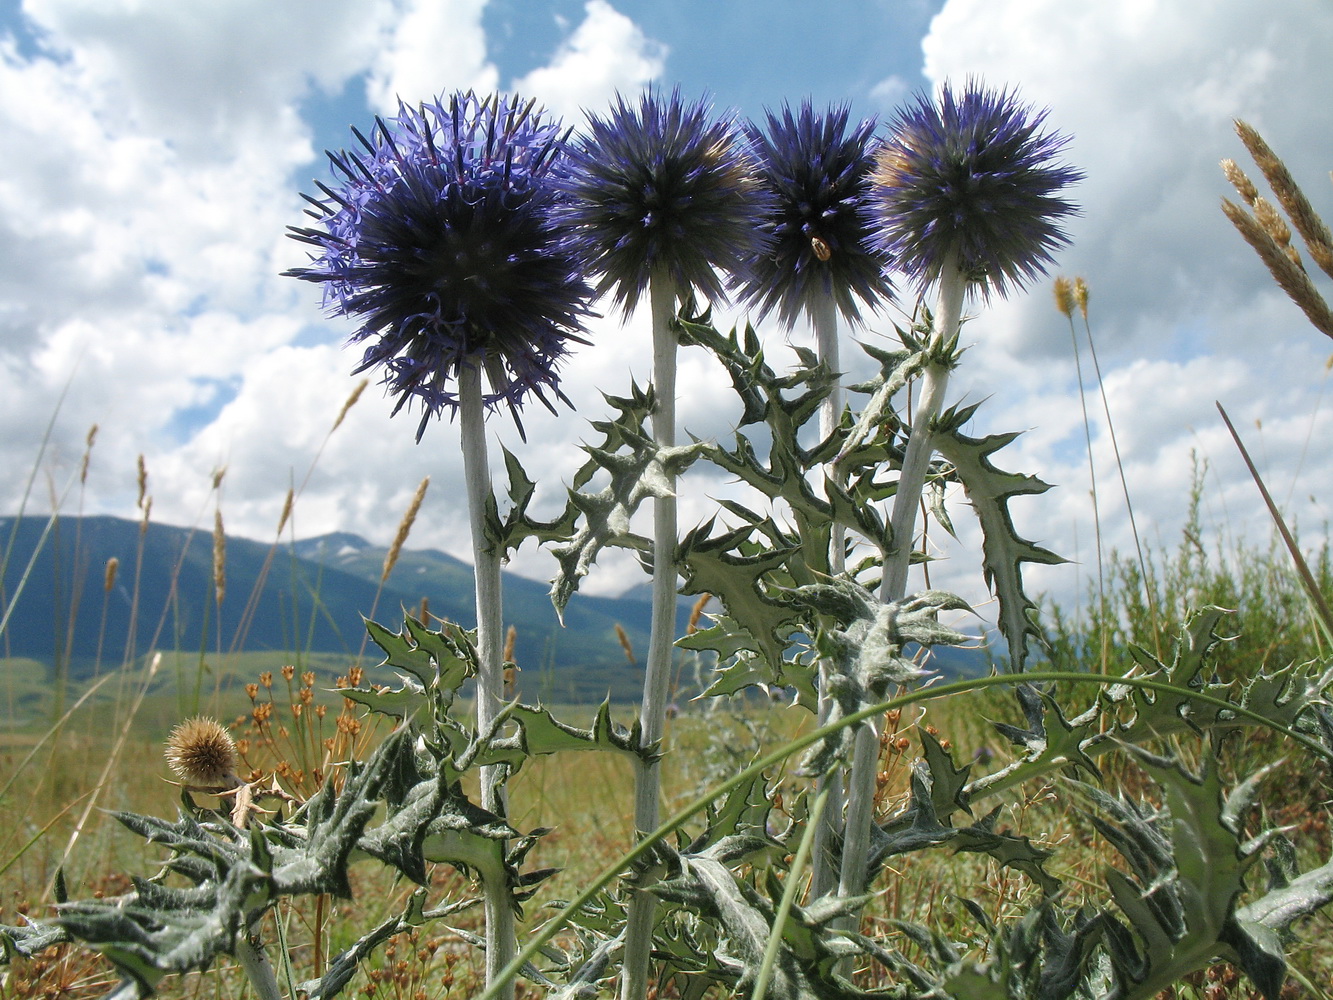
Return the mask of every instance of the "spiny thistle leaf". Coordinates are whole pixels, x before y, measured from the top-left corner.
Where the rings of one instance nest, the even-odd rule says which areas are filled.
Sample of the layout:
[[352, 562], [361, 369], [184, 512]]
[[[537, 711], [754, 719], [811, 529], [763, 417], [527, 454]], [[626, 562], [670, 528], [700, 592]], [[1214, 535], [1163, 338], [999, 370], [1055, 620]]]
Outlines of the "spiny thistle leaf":
[[[697, 458], [701, 448], [696, 444], [660, 449], [642, 424], [652, 409], [652, 394], [635, 389], [633, 397], [626, 400], [607, 399], [620, 407], [621, 415], [616, 421], [593, 424], [606, 435], [603, 447], [584, 447], [592, 459], [580, 471], [569, 494], [569, 507], [575, 512], [573, 523], [582, 522], [564, 545], [551, 549], [561, 568], [552, 585], [551, 600], [560, 615], [602, 548], [610, 545], [635, 549], [647, 560], [651, 557], [651, 541], [630, 531], [631, 517], [645, 499], [671, 495], [670, 480], [684, 472]], [[609, 484], [596, 494], [578, 492], [599, 470], [608, 474]]]
[[[729, 657], [722, 657], [724, 665], [717, 670], [710, 684], [700, 697], [717, 697], [737, 694], [753, 686], [762, 690], [791, 689], [798, 704], [813, 712], [816, 708], [818, 697], [815, 685], [815, 666], [799, 659], [784, 660], [776, 674], [766, 658], [746, 646]], [[720, 653], [742, 641], [748, 642], [748, 633], [723, 615], [715, 626], [678, 641], [680, 647], [690, 649], [715, 649]]]
[[1029, 724], [1026, 730], [1000, 723], [992, 723], [1000, 733], [1016, 745], [1025, 748], [1028, 753], [1023, 763], [1033, 772], [1043, 772], [1062, 767], [1081, 768], [1098, 778], [1101, 774], [1085, 750], [1085, 744], [1098, 733], [1094, 719], [1082, 716], [1073, 722], [1067, 720], [1061, 708], [1050, 695], [1027, 684], [1015, 687], [1015, 693], [1023, 708]]
[[510, 736], [493, 738], [479, 751], [475, 763], [482, 765], [502, 763], [509, 765], [513, 774], [529, 758], [558, 752], [600, 750], [629, 755], [650, 763], [660, 758], [658, 744], [646, 745], [642, 743], [641, 728], [637, 719], [631, 730], [617, 724], [611, 719], [609, 701], [602, 701], [591, 729], [580, 729], [558, 721], [546, 708], [516, 704], [505, 708], [497, 720], [500, 724], [511, 721], [517, 724], [517, 731]]
[[380, 665], [408, 671], [423, 688], [435, 688], [453, 695], [466, 679], [475, 674], [476, 653], [471, 635], [452, 623], [445, 623], [439, 631], [429, 629], [409, 616], [405, 616], [403, 631], [395, 633], [372, 621], [367, 621], [366, 626], [371, 638], [386, 655]]
[[1008, 642], [1010, 670], [1022, 672], [1027, 658], [1029, 638], [1042, 639], [1041, 632], [1033, 619], [1038, 609], [1022, 590], [1021, 563], [1025, 562], [1053, 565], [1065, 562], [1063, 558], [1017, 535], [1008, 507], [1010, 497], [1042, 494], [1051, 487], [1035, 477], [1001, 471], [992, 464], [990, 456], [1013, 440], [1017, 434], [1002, 434], [973, 439], [959, 430], [975, 411], [975, 406], [943, 413], [937, 422], [933, 442], [940, 454], [952, 464], [980, 521], [983, 537], [983, 573], [999, 605], [997, 625]]
[[918, 734], [921, 742], [924, 759], [929, 770], [931, 789], [932, 804], [937, 816], [946, 821], [956, 810], [970, 812], [965, 789], [971, 769], [970, 765], [960, 768], [956, 767], [951, 752], [942, 746], [939, 740], [923, 727]]
[[528, 477], [518, 458], [502, 445], [502, 449], [509, 482], [508, 491], [510, 507], [504, 518], [500, 517], [493, 493], [487, 495], [486, 525], [488, 538], [506, 556], [518, 549], [527, 538], [535, 538], [540, 543], [565, 540], [575, 531], [576, 509], [568, 505], [562, 515], [550, 521], [538, 521], [529, 517], [527, 511], [535, 493], [536, 483]]
[[1164, 807], [1160, 812], [1112, 797], [1088, 786], [1078, 786], [1086, 798], [1107, 810], [1115, 818], [1115, 824], [1097, 818], [1097, 825], [1134, 869], [1137, 880], [1111, 868], [1106, 875], [1112, 896], [1143, 944], [1142, 951], [1122, 936], [1107, 936], [1122, 995], [1149, 997], [1221, 956], [1238, 963], [1269, 1000], [1276, 1000], [1285, 978], [1285, 963], [1268, 930], [1239, 922], [1236, 907], [1244, 887], [1244, 877], [1259, 856], [1254, 850], [1247, 854], [1229, 817], [1220, 782], [1214, 748], [1209, 747], [1201, 775], [1190, 774], [1176, 761], [1134, 751], [1163, 789]]
[[[972, 826], [956, 828], [947, 823], [950, 814], [957, 810], [956, 801], [946, 794], [957, 786], [956, 773], [950, 780], [950, 785], [937, 796], [934, 786], [931, 765], [919, 759], [913, 766], [909, 801], [899, 812], [883, 824], [878, 843], [872, 853], [869, 870], [872, 874], [889, 857], [932, 848], [947, 848], [955, 851], [986, 854], [1002, 865], [1022, 872], [1034, 880], [1048, 896], [1059, 890], [1060, 882], [1044, 870], [1043, 863], [1051, 857], [1050, 851], [1033, 846], [1029, 838], [995, 831], [994, 827], [999, 815], [999, 806]], [[936, 805], [938, 798], [946, 801], [943, 809]]]
[[748, 647], [763, 655], [774, 673], [779, 673], [791, 633], [798, 630], [801, 620], [789, 605], [766, 596], [761, 580], [766, 573], [782, 567], [790, 554], [789, 550], [773, 550], [750, 556], [733, 555], [731, 550], [751, 534], [748, 526], [710, 538], [714, 523], [711, 518], [687, 535], [681, 542], [679, 560], [685, 580], [681, 591], [686, 594], [713, 594], [721, 601], [730, 620], [738, 624], [750, 638]]

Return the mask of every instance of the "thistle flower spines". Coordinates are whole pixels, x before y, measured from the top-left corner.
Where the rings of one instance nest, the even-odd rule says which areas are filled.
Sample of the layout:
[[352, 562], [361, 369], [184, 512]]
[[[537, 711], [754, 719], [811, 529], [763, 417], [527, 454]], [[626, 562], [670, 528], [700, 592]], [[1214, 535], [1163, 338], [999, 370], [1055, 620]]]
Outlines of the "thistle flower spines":
[[1054, 252], [1069, 243], [1060, 223], [1078, 209], [1059, 192], [1082, 177], [1081, 172], [1056, 160], [1069, 140], [1058, 132], [1042, 131], [1048, 112], [1020, 105], [1014, 92], [989, 90], [971, 79], [959, 95], [946, 82], [937, 102], [922, 95], [915, 106], [900, 113], [877, 157], [874, 208], [880, 228], [875, 245], [891, 256], [895, 265], [923, 288], [937, 279], [949, 255], [955, 255], [969, 284], [986, 295], [1020, 287], [1043, 273]]
[[892, 295], [885, 254], [870, 247], [870, 220], [865, 210], [870, 193], [874, 162], [871, 146], [877, 120], [868, 117], [849, 129], [849, 107], [841, 104], [817, 115], [808, 99], [797, 112], [785, 104], [780, 115], [766, 111], [766, 129], [749, 122], [744, 128], [762, 179], [774, 198], [769, 223], [772, 245], [755, 251], [734, 283], [744, 300], [757, 306], [761, 317], [776, 309], [781, 320], [789, 326], [819, 297], [830, 296], [848, 322], [860, 321], [858, 302], [873, 307]]
[[566, 133], [534, 104], [495, 95], [482, 100], [471, 92], [410, 107], [401, 103], [396, 117], [378, 118], [369, 136], [352, 129], [363, 150], [328, 154], [337, 181], [331, 185], [316, 183], [324, 199], [310, 199], [321, 228], [292, 228], [290, 235], [319, 249], [310, 267], [292, 269], [288, 275], [323, 284], [325, 308], [361, 321], [350, 341], [370, 341], [357, 372], [380, 366], [390, 393], [399, 396], [394, 412], [415, 399], [423, 408], [419, 437], [430, 417], [458, 406], [450, 385], [463, 365], [480, 366], [490, 384], [485, 405], [516, 410], [532, 395], [552, 409], [551, 398], [563, 401], [555, 369], [579, 337], [591, 293], [571, 244], [552, 219]]
[[569, 169], [561, 183], [566, 196], [559, 210], [561, 221], [579, 247], [584, 266], [597, 277], [596, 294], [615, 293], [615, 300], [627, 313], [633, 310], [655, 269], [669, 275], [682, 295], [696, 289], [707, 300], [725, 300], [724, 284], [717, 271], [738, 272], [761, 234], [769, 200], [731, 112], [712, 118], [706, 97], [687, 105], [677, 87], [668, 98], [649, 88], [634, 106], [620, 94], [607, 117], [589, 114], [586, 131], [571, 142], [568, 153]]

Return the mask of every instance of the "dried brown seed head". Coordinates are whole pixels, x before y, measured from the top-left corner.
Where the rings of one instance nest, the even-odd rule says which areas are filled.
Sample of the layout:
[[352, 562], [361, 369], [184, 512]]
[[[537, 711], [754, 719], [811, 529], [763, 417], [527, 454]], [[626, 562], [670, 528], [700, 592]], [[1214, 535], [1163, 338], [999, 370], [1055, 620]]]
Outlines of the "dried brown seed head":
[[1082, 277], [1076, 277], [1074, 281], [1074, 295], [1075, 301], [1080, 311], [1082, 318], [1086, 321], [1088, 317], [1088, 304], [1089, 292], [1088, 285]]
[[1070, 279], [1062, 276], [1055, 278], [1053, 292], [1057, 308], [1060, 313], [1068, 318], [1072, 318], [1074, 307], [1073, 283]]
[[229, 732], [217, 720], [206, 717], [196, 717], [182, 723], [173, 729], [166, 743], [166, 759], [172, 770], [187, 783], [204, 787], [231, 787], [238, 783], [235, 773], [238, 749]]

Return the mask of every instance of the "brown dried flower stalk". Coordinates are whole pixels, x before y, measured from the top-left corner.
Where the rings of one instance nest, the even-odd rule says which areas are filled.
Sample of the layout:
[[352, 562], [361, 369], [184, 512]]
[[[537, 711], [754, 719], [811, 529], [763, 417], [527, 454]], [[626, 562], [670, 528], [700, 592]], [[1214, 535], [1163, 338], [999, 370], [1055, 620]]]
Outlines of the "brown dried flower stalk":
[[1089, 290], [1086, 282], [1081, 276], [1074, 279], [1074, 298], [1082, 317], [1086, 321], [1088, 318], [1088, 306]]
[[397, 532], [391, 544], [384, 560], [381, 579], [381, 583], [386, 581], [399, 558], [401, 550], [408, 536], [425, 496], [430, 480], [428, 475], [421, 481], [413, 498], [398, 527]]
[[217, 604], [220, 608], [225, 597], [226, 587], [226, 540], [221, 511], [216, 509], [213, 536], [213, 579]]
[[1253, 206], [1258, 196], [1258, 191], [1254, 184], [1236, 163], [1233, 159], [1227, 158], [1220, 161], [1224, 175], [1228, 181], [1235, 188], [1247, 205]]
[[1328, 336], [1333, 337], [1333, 313], [1313, 285], [1305, 271], [1290, 259], [1284, 250], [1250, 213], [1227, 199], [1222, 199], [1223, 212], [1256, 252], [1281, 288], [1305, 313], [1312, 324]]
[[1235, 130], [1265, 177], [1282, 207], [1301, 236], [1317, 265], [1329, 276], [1333, 278], [1333, 236], [1292, 177], [1286, 166], [1276, 155], [1253, 127], [1240, 120], [1236, 120]]
[[1058, 311], [1067, 318], [1071, 318], [1075, 307], [1073, 285], [1070, 279], [1062, 276], [1055, 278], [1053, 292]]

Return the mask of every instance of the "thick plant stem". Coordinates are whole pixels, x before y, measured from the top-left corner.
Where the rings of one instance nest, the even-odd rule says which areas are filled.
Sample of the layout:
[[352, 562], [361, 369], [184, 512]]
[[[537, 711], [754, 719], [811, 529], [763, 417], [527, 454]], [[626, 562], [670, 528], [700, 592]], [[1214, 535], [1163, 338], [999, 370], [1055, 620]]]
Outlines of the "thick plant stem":
[[[905, 596], [916, 517], [933, 448], [933, 424], [941, 409], [950, 371], [943, 358], [958, 333], [966, 284], [965, 278], [952, 258], [946, 260], [941, 272], [938, 307], [926, 352], [929, 359], [923, 371], [921, 395], [913, 421], [895, 495], [891, 519], [891, 547], [884, 564], [880, 596], [885, 603], [898, 602]], [[879, 753], [879, 733], [874, 725], [863, 725], [857, 730], [848, 785], [848, 803], [839, 894], [853, 897], [865, 892]]]
[[248, 932], [242, 932], [237, 937], [233, 955], [242, 967], [256, 996], [263, 1000], [281, 1000], [282, 994], [276, 978], [275, 971], [264, 950], [251, 942]]
[[[844, 801], [843, 778], [841, 774], [824, 774], [817, 780], [817, 793], [826, 797], [815, 834], [811, 872], [810, 897], [815, 898], [831, 893], [837, 885], [837, 877], [830, 852], [840, 831]], [[836, 376], [840, 376], [840, 356], [836, 308], [832, 295], [824, 295], [810, 304], [808, 311], [815, 332], [817, 353], [820, 359]], [[845, 393], [839, 380], [835, 382], [820, 409], [820, 436], [826, 441], [838, 426], [844, 405]], [[829, 693], [833, 665], [822, 659], [819, 664], [818, 725], [824, 725], [831, 719], [833, 703]], [[835, 523], [830, 527], [829, 575], [835, 577], [845, 571], [845, 528]], [[846, 478], [835, 465], [829, 475], [841, 485]]]
[[[651, 632], [640, 717], [643, 741], [651, 743], [662, 739], [676, 622], [677, 572], [675, 555], [678, 536], [674, 475], [667, 474], [668, 496], [655, 498]], [[652, 422], [655, 445], [660, 449], [675, 446], [675, 387], [677, 337], [671, 326], [677, 299], [675, 283], [668, 273], [658, 269], [651, 275], [649, 289], [653, 331], [653, 383], [656, 402]], [[647, 981], [656, 898], [646, 890], [638, 890], [631, 899], [628, 915], [620, 1000], [643, 1000], [647, 993]], [[635, 824], [641, 835], [654, 830], [659, 824], [660, 764], [636, 761]]]
[[[485, 433], [480, 366], [463, 364], [459, 372], [459, 416], [465, 480], [474, 557], [479, 671], [477, 680], [476, 717], [478, 733], [484, 733], [491, 727], [503, 704], [501, 553], [485, 538], [485, 510], [492, 491]], [[508, 886], [484, 884], [484, 908], [486, 923], [486, 966], [488, 987], [515, 954], [515, 926]], [[500, 764], [482, 768], [481, 785], [483, 807], [501, 817], [505, 816], [504, 769]], [[514, 996], [514, 983], [503, 984], [499, 996], [507, 1000]]]

